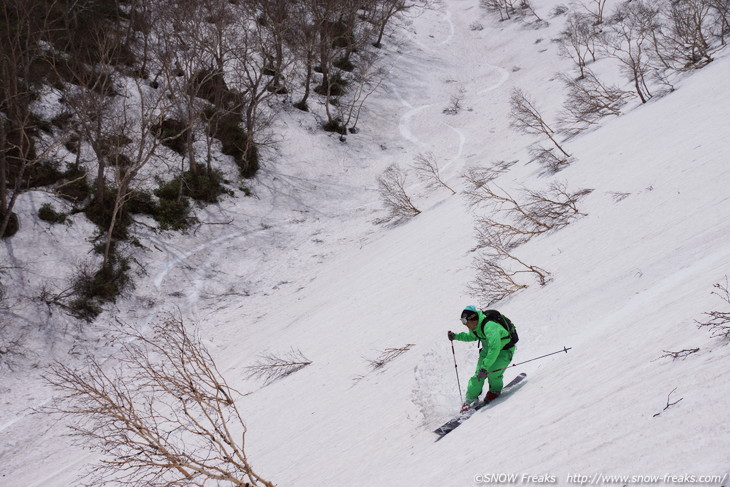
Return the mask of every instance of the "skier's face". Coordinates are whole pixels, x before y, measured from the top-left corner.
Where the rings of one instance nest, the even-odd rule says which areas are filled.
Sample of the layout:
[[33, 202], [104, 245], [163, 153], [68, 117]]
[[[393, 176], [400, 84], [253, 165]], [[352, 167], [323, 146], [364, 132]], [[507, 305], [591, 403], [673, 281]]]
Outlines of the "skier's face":
[[473, 319], [475, 320], [467, 320], [465, 323], [465, 325], [470, 329], [468, 330], [473, 331], [476, 326], [478, 322], [478, 319]]

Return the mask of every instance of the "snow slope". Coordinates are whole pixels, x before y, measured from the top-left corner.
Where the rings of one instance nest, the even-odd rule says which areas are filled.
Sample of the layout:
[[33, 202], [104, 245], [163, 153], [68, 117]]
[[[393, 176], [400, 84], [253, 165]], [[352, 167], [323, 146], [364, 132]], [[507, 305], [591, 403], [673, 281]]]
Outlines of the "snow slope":
[[[232, 224], [203, 226], [190, 235], [142, 233], [140, 239], [149, 249], [138, 256], [146, 268], [134, 296], [120, 302], [115, 314], [142, 326], [165, 311], [179, 309], [189, 321], [197, 323], [225, 377], [245, 395], [238, 403], [247, 420], [249, 458], [260, 473], [280, 486], [463, 486], [480, 484], [491, 475], [517, 475], [514, 485], [592, 483], [608, 485], [677, 484], [671, 476], [720, 476], [706, 485], [729, 485], [730, 423], [727, 340], [712, 338], [694, 323], [704, 312], [728, 306], [710, 291], [730, 273], [730, 141], [728, 125], [730, 61], [726, 54], [700, 71], [677, 80], [675, 93], [637, 107], [566, 143], [576, 162], [552, 177], [527, 159], [525, 146], [535, 139], [509, 131], [507, 119], [511, 89], [518, 86], [535, 97], [550, 119], [560, 107], [563, 88], [555, 73], [572, 69], [553, 42], [564, 16], [539, 29], [486, 17], [477, 0], [455, 0], [407, 19], [408, 35], [385, 46], [391, 77], [385, 89], [374, 95], [361, 124], [362, 132], [343, 143], [317, 130], [310, 117], [293, 111], [279, 122], [285, 140], [255, 184], [258, 200], [232, 199], [202, 213], [201, 220]], [[498, 181], [503, 188], [543, 188], [553, 181], [565, 181], [570, 189], [594, 188], [579, 206], [586, 215], [560, 231], [536, 238], [517, 250], [520, 258], [550, 271], [552, 279], [544, 288], [536, 284], [497, 306], [517, 324], [521, 336], [515, 362], [568, 347], [573, 350], [508, 370], [507, 379], [524, 370], [529, 376], [524, 386], [496, 407], [483, 411], [437, 444], [432, 431], [458, 410], [459, 398], [447, 330], [458, 329], [461, 307], [479, 301], [468, 294], [474, 243], [473, 217], [461, 196], [427, 189], [413, 178], [409, 187], [422, 214], [397, 226], [372, 225], [381, 212], [374, 178], [393, 161], [408, 166], [416, 154], [431, 151], [438, 158], [445, 180], [459, 190], [464, 167], [519, 159]], [[28, 411], [51, 397], [36, 368], [26, 365], [2, 377], [0, 484], [11, 487], [76, 486], [75, 474], [96, 455], [67, 444], [62, 425]], [[284, 352], [299, 348], [313, 364], [265, 387], [244, 374], [262, 351]], [[472, 344], [455, 343], [462, 386], [471, 374], [477, 351]], [[409, 345], [413, 348], [377, 372], [367, 364], [385, 349]], [[442, 112], [461, 88], [465, 110], [451, 117]], [[665, 352], [698, 347], [700, 351], [683, 360], [660, 358]], [[75, 230], [43, 229], [39, 230], [64, 244]], [[28, 216], [44, 196], [32, 193], [20, 203]], [[20, 233], [12, 251], [22, 261], [26, 246]], [[609, 478], [603, 475], [656, 476], [658, 480]], [[86, 341], [101, 348], [104, 339], [85, 331]], [[49, 263], [62, 256], [49, 245]], [[537, 11], [547, 19], [550, 5]], [[469, 28], [478, 19], [484, 30]], [[595, 69], [611, 69], [604, 60]]]

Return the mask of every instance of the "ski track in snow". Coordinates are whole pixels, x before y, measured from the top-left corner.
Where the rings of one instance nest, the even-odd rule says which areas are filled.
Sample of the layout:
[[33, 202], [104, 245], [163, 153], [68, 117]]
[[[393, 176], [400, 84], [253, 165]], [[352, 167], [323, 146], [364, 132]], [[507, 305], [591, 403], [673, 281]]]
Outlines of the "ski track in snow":
[[[226, 249], [242, 240], [292, 224], [286, 221], [273, 223], [261, 221], [266, 224], [265, 228], [241, 229], [218, 237], [187, 250], [178, 248], [173, 244], [169, 244], [149, 234], [150, 243], [169, 256], [161, 270], [155, 274], [151, 281], [158, 293], [164, 290], [170, 274], [175, 269], [208, 252], [203, 262], [196, 263], [195, 270], [189, 278], [190, 286], [185, 294], [186, 312], [196, 316], [199, 307], [201, 290], [207, 281], [206, 276], [215, 268], [221, 255]], [[431, 401], [433, 394], [423, 394], [423, 390], [440, 390], [451, 386], [440, 379], [438, 373], [417, 367], [415, 371], [415, 382], [413, 392], [413, 402], [420, 410], [425, 423], [432, 422], [434, 418], [447, 414], [451, 409], [445, 410], [442, 404]], [[435, 103], [426, 103], [415, 106], [403, 97], [395, 84], [391, 82], [389, 85], [394, 96], [408, 111], [400, 117], [398, 124], [399, 133], [403, 139], [422, 149], [427, 149], [441, 143], [428, 143], [413, 132], [413, 120], [420, 113], [433, 107]], [[97, 454], [91, 453], [78, 457], [76, 461], [66, 464], [51, 474], [27, 486], [39, 487], [60, 474], [93, 460]], [[467, 138], [461, 130], [445, 122], [441, 122], [458, 138], [458, 149], [439, 170], [446, 170], [462, 157]], [[447, 46], [455, 37], [455, 28], [450, 10], [444, 13], [442, 21], [448, 25], [448, 34], [436, 46]], [[508, 80], [509, 74], [506, 70], [497, 66], [486, 65], [500, 73], [500, 79], [492, 85], [477, 92], [478, 95], [498, 89]], [[147, 326], [167, 307], [163, 304], [153, 306], [144, 319], [142, 326]], [[0, 431], [7, 429], [28, 416], [34, 408], [29, 408], [0, 426]], [[412, 39], [412, 43], [424, 50], [434, 53], [438, 50], [426, 45], [416, 39]], [[351, 211], [380, 204], [377, 198], [371, 202], [346, 210]], [[408, 190], [416, 190], [427, 183], [417, 183], [408, 186]], [[434, 351], [424, 353], [425, 358], [440, 354]], [[35, 407], [41, 407], [52, 400], [48, 398]], [[450, 390], [441, 392], [440, 397], [452, 394]], [[435, 363], [439, 360], [423, 360], [425, 364]], [[394, 63], [401, 57], [410, 54], [404, 53], [399, 56]]]
[[[216, 251], [208, 255], [204, 262], [199, 266], [192, 279], [191, 286], [192, 291], [186, 292], [186, 300], [190, 311], [197, 309], [201, 290], [206, 280], [204, 276], [208, 274], [224, 248], [250, 236], [255, 232], [261, 233], [264, 229], [259, 230], [242, 230], [221, 236], [211, 241], [199, 245], [187, 251], [180, 251], [173, 249], [159, 241], [155, 243], [172, 255], [160, 272], [155, 275], [153, 282], [157, 290], [161, 290], [165, 280], [172, 270], [217, 245]], [[390, 82], [392, 92], [398, 101], [404, 106], [411, 109], [400, 117], [398, 125], [402, 138], [421, 148], [433, 147], [413, 133], [412, 126], [414, 117], [423, 111], [433, 107], [433, 102], [415, 106], [402, 97], [396, 85]], [[461, 130], [447, 123], [441, 122], [455, 134], [458, 139], [458, 150], [440, 170], [446, 170], [462, 156], [464, 147], [467, 139]], [[455, 28], [452, 18], [452, 11], [444, 12], [443, 21], [448, 25], [448, 34], [436, 45], [444, 46], [450, 43], [455, 35]], [[500, 79], [492, 85], [479, 91], [478, 95], [497, 89], [509, 79], [509, 73], [502, 68], [491, 65], [486, 66], [500, 72]], [[414, 43], [426, 51], [435, 52], [434, 48], [414, 39]], [[350, 211], [380, 204], [376, 198], [373, 202], [349, 209]], [[426, 183], [415, 183], [406, 189], [413, 190], [423, 187]], [[280, 223], [275, 225], [267, 224], [267, 230], [286, 223]], [[157, 309], [149, 313], [148, 320], [157, 314]], [[399, 58], [409, 53], [405, 53], [396, 58], [395, 66]]]

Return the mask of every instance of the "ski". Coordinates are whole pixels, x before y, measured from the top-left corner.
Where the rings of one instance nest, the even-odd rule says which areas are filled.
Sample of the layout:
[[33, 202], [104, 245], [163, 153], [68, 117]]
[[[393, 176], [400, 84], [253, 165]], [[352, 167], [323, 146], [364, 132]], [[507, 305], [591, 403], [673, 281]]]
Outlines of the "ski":
[[435, 430], [433, 432], [440, 436], [436, 441], [440, 440], [444, 436], [455, 429], [480, 409], [500, 401], [504, 397], [514, 390], [515, 386], [523, 381], [526, 377], [526, 373], [521, 373], [504, 386], [501, 394], [496, 398], [490, 401], [482, 401], [475, 407], [461, 414], [457, 417], [449, 421]]

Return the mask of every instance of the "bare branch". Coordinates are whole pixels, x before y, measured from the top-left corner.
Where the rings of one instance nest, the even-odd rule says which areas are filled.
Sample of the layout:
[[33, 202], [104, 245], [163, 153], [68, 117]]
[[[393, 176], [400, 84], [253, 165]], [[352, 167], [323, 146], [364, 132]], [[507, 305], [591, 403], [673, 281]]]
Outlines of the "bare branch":
[[659, 357], [660, 358], [666, 358], [668, 357], [674, 359], [684, 359], [690, 355], [699, 352], [700, 348], [693, 348], [691, 349], [685, 349], [678, 351], [672, 351], [662, 350], [666, 354]]
[[608, 86], [602, 83], [591, 70], [585, 68], [583, 80], [575, 80], [563, 75], [561, 77], [567, 89], [567, 97], [559, 118], [559, 125], [562, 131], [572, 134], [575, 134], [589, 127], [597, 124], [602, 118], [613, 115], [617, 116], [621, 114], [621, 109], [630, 97], [635, 96], [632, 92], [626, 91], [614, 86]]
[[370, 366], [372, 370], [380, 369], [406, 352], [412, 348], [415, 344], [408, 344], [399, 348], [388, 348], [384, 349], [378, 357], [374, 359], [366, 359]]
[[[696, 321], [698, 328], [703, 328], [708, 329], [713, 337], [721, 337], [730, 339], [730, 311], [711, 311], [704, 313], [710, 320], [702, 321]], [[717, 290], [712, 292], [723, 300], [730, 305], [730, 288], [728, 276], [725, 276], [725, 284], [717, 283], [712, 286]]]
[[292, 349], [285, 356], [269, 353], [262, 355], [254, 365], [246, 367], [248, 373], [247, 377], [254, 378], [263, 379], [264, 383], [268, 384], [274, 381], [288, 376], [298, 371], [311, 364], [312, 362], [306, 358], [301, 351]]
[[48, 412], [61, 415], [73, 421], [71, 434], [79, 443], [103, 453], [104, 457], [87, 478], [87, 485], [101, 485], [108, 483], [137, 487], [160, 487], [174, 485], [243, 485], [274, 487], [272, 483], [261, 478], [252, 468], [244, 450], [246, 427], [234, 401], [241, 395], [226, 383], [199, 338], [189, 333], [180, 319], [171, 318], [153, 326], [151, 335], [145, 336], [118, 321], [113, 334], [122, 346], [116, 367], [108, 367], [89, 354], [82, 369], [77, 370], [58, 362], [52, 367], [45, 378], [60, 394]]
[[420, 210], [415, 207], [405, 189], [406, 173], [396, 164], [391, 164], [378, 179], [379, 189], [380, 195], [384, 205], [389, 213], [387, 217], [379, 222], [384, 222], [396, 219], [410, 218], [420, 214]]
[[566, 162], [571, 156], [560, 145], [555, 138], [556, 133], [547, 123], [536, 107], [536, 103], [526, 93], [516, 87], [512, 93], [510, 100], [511, 107], [510, 116], [510, 126], [516, 130], [523, 133], [535, 135], [543, 135], [548, 138], [553, 145], [564, 155]]
[[670, 401], [671, 395], [675, 392], [677, 388], [675, 387], [668, 395], [666, 405], [662, 411], [653, 415], [653, 417], [655, 417], [659, 416], [662, 412], [667, 410], [670, 407], [675, 405], [680, 402], [683, 398], [678, 399], [677, 401], [671, 402]]
[[415, 156], [415, 160], [412, 167], [416, 170], [417, 176], [423, 181], [427, 183], [429, 187], [442, 186], [449, 190], [453, 195], [457, 192], [444, 182], [440, 175], [439, 167], [435, 157], [431, 151], [427, 153], [420, 153]]

